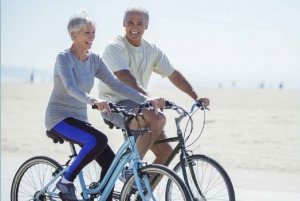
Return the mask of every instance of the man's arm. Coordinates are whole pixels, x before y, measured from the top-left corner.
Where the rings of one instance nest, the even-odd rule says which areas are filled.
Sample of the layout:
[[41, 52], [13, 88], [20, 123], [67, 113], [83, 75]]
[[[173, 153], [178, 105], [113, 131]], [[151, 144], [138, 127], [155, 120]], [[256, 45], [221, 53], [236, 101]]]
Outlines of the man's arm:
[[123, 83], [134, 89], [139, 92], [145, 95], [147, 95], [147, 91], [143, 88], [133, 75], [131, 74], [129, 70], [122, 70], [114, 72], [115, 76]]
[[[148, 96], [148, 94], [146, 90], [142, 87], [136, 79], [130, 72], [129, 70], [122, 70], [114, 72], [115, 76], [122, 82], [127, 85], [139, 92], [143, 94]], [[155, 96], [155, 100], [157, 101], [157, 108], [160, 108], [162, 112], [163, 111], [162, 109], [165, 105], [165, 100], [164, 98], [156, 97]]]
[[192, 98], [195, 100], [198, 100], [200, 98], [195, 91], [191, 85], [187, 80], [179, 71], [176, 70], [168, 77], [171, 82], [179, 89], [187, 94]]

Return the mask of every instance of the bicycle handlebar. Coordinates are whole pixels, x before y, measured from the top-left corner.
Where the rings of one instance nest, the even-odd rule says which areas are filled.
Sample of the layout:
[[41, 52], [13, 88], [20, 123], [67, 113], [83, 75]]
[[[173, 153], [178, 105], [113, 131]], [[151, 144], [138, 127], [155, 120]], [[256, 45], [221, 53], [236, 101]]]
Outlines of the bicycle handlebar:
[[[149, 110], [153, 110], [153, 109], [150, 103], [146, 102], [145, 102], [139, 107], [138, 111], [133, 109], [128, 110], [124, 109], [124, 106], [109, 102], [108, 105], [110, 108], [112, 112], [118, 113], [122, 113], [124, 116], [129, 118], [126, 120], [124, 119], [125, 128], [130, 137], [131, 136], [132, 136], [131, 130], [129, 128], [129, 123], [133, 118], [138, 116], [142, 116], [142, 115], [141, 111], [144, 106]], [[176, 121], [177, 123], [175, 124], [179, 124], [182, 119], [187, 116], [189, 116], [191, 123], [193, 124], [191, 117], [193, 114], [195, 107], [197, 107], [202, 110], [209, 110], [209, 108], [205, 107], [203, 102], [199, 100], [198, 100], [193, 104], [190, 112], [185, 111], [183, 108], [172, 102], [166, 99], [164, 109], [171, 109], [176, 111], [179, 115], [179, 116]], [[97, 105], [93, 104], [91, 109], [98, 109]], [[205, 119], [204, 122], [202, 130], [197, 139], [199, 138], [203, 130], [205, 122]], [[187, 141], [190, 135], [186, 138], [185, 142], [186, 141]], [[205, 116], [205, 111], [204, 114]]]
[[[207, 110], [209, 111], [210, 109], [206, 107], [205, 107], [203, 102], [199, 100], [197, 100], [192, 106], [191, 111], [188, 113], [192, 113], [194, 110], [194, 109], [196, 106], [202, 110]], [[174, 103], [170, 101], [166, 100], [165, 102], [165, 106], [164, 109], [171, 109], [176, 110], [180, 108], [179, 106]]]
[[[204, 115], [204, 120], [202, 128], [198, 136], [193, 142], [188, 145], [185, 146], [185, 148], [189, 147], [195, 143], [198, 140], [202, 133], [204, 129], [205, 122], [205, 110], [210, 110], [209, 108], [205, 107], [203, 102], [201, 100], [197, 100], [192, 106], [190, 112], [188, 112], [181, 107], [170, 101], [166, 100], [164, 109], [171, 109], [175, 111], [179, 114], [179, 116], [175, 118], [176, 122], [177, 129], [181, 129], [179, 125], [181, 121], [184, 117], [188, 117], [189, 119], [186, 126], [183, 136], [185, 137], [184, 143], [186, 143], [189, 139], [192, 133], [193, 129], [193, 123], [192, 116], [193, 116], [195, 112], [194, 111], [196, 107], [204, 111], [203, 113]], [[187, 126], [189, 122], [191, 123], [191, 127], [190, 132], [186, 138], [185, 135], [187, 127]]]
[[[140, 111], [144, 105], [148, 110], [151, 108], [152, 108], [149, 103], [145, 102], [146, 103], [141, 104], [139, 111], [137, 113], [136, 111], [132, 109], [128, 110], [124, 109], [124, 106], [119, 105], [114, 103], [109, 102], [108, 105], [110, 108], [112, 112], [119, 113], [121, 113], [125, 116], [123, 117], [127, 117], [127, 119], [124, 118], [124, 120], [125, 130], [127, 131], [127, 135], [129, 136], [133, 136], [131, 131], [129, 127], [129, 122], [130, 124], [131, 120], [138, 116], [142, 116], [143, 115]], [[98, 106], [94, 104], [92, 105], [92, 109], [98, 109]]]
[[[138, 112], [135, 113], [131, 111], [125, 110], [123, 106], [113, 103], [109, 102], [108, 104], [111, 110], [116, 113], [121, 113], [125, 116], [127, 117], [132, 116], [137, 116], [141, 111], [144, 106], [149, 110], [153, 110], [153, 109], [150, 103], [146, 102], [140, 105]], [[193, 105], [190, 112], [188, 113], [192, 113], [194, 110], [194, 109], [196, 106], [202, 110], [210, 110], [209, 108], [205, 107], [203, 102], [199, 100], [197, 100]], [[179, 108], [182, 109], [177, 105], [175, 103], [168, 100], [165, 100], [165, 104], [164, 109], [169, 109], [178, 110]], [[97, 105], [93, 104], [92, 107], [92, 109], [98, 109]]]
[[[123, 108], [125, 107], [114, 103], [109, 102], [108, 105], [110, 107], [111, 111], [117, 113], [121, 113], [126, 117], [132, 116], [134, 117], [139, 115], [142, 108], [144, 105], [148, 110], [152, 110], [152, 108], [150, 104], [146, 102], [142, 104], [141, 105], [139, 111], [137, 112], [136, 113], [131, 110], [126, 110]], [[98, 106], [94, 104], [92, 105], [92, 109], [98, 109]]]
[[[127, 117], [132, 116], [136, 116], [136, 114], [132, 112], [125, 110], [123, 106], [113, 103], [108, 103], [109, 108], [110, 106], [111, 111], [117, 113], [121, 113], [125, 116]], [[92, 105], [92, 109], [98, 109], [98, 106], [94, 104]]]

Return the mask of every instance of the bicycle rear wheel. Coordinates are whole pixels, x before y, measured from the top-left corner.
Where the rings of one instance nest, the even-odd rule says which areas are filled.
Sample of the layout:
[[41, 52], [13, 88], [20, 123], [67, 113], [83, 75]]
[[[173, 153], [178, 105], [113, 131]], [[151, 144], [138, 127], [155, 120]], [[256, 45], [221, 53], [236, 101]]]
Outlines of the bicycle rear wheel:
[[[193, 155], [186, 158], [189, 164], [185, 167], [187, 175], [188, 183], [191, 189], [194, 198], [196, 198], [199, 200], [214, 200], [235, 201], [235, 195], [232, 183], [228, 175], [221, 165], [214, 160], [204, 155]], [[175, 166], [174, 170], [184, 181], [183, 176], [182, 168], [180, 162]], [[171, 185], [173, 181], [169, 181], [167, 185], [166, 194], [167, 195], [174, 190]], [[171, 200], [170, 198], [165, 200]]]
[[[49, 157], [43, 156], [38, 156], [29, 159], [22, 164], [15, 175], [12, 183], [11, 192], [11, 201], [23, 201], [34, 200], [35, 195], [40, 192], [41, 189], [47, 184], [48, 184], [55, 174], [59, 173], [59, 171], [63, 169], [61, 165], [57, 162]], [[39, 199], [43, 201], [48, 200], [61, 200], [58, 196], [59, 190], [58, 192], [57, 188], [54, 194], [48, 192], [48, 190], [41, 195]], [[55, 182], [47, 189], [53, 189], [56, 182]]]
[[[172, 191], [169, 191], [168, 200], [185, 201], [191, 201], [191, 199], [187, 188], [179, 176], [177, 176], [175, 172], [162, 165], [152, 164], [153, 165], [148, 165], [140, 169], [141, 176], [145, 175], [149, 178], [150, 176], [153, 177], [153, 181], [159, 177], [160, 181], [154, 185], [157, 185], [153, 191], [154, 198], [158, 201], [165, 201], [166, 196], [165, 194], [167, 181], [171, 181], [170, 186], [168, 186], [172, 188]], [[142, 200], [138, 191], [132, 186], [136, 183], [133, 174], [125, 183], [121, 193], [121, 199], [119, 200], [126, 201], [134, 201], [138, 200], [138, 201]], [[144, 194], [145, 192], [147, 190], [144, 190]]]

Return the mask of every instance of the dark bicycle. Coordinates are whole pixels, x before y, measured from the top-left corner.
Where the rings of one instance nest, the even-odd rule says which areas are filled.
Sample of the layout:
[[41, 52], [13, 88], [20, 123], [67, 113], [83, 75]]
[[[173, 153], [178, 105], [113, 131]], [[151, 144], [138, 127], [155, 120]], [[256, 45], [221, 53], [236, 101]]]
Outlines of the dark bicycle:
[[[173, 169], [184, 181], [188, 188], [192, 198], [192, 200], [198, 201], [203, 200], [222, 200], [235, 201], [235, 195], [232, 183], [228, 175], [222, 166], [217, 162], [208, 156], [199, 154], [194, 154], [186, 149], [186, 143], [190, 136], [184, 136], [185, 132], [183, 133], [180, 126], [180, 122], [186, 117], [190, 118], [187, 123], [191, 123], [191, 131], [193, 127], [192, 115], [199, 109], [204, 112], [204, 121], [202, 131], [192, 144], [200, 137], [205, 125], [205, 112], [209, 108], [205, 108], [201, 100], [194, 103], [190, 112], [185, 111], [184, 109], [172, 102], [166, 100], [166, 105], [164, 109], [170, 109], [175, 111], [180, 115], [175, 118], [175, 122], [177, 130], [177, 137], [169, 138], [155, 141], [155, 144], [178, 141], [179, 142], [163, 165], [169, 166], [176, 155], [180, 153], [180, 161]], [[172, 191], [172, 182], [170, 181], [166, 187], [166, 195], [170, 191]]]
[[[155, 141], [154, 144], [157, 144], [171, 142], [178, 142], [173, 151], [163, 165], [169, 166], [177, 154], [180, 154], [180, 162], [176, 164], [173, 170], [180, 176], [185, 183], [190, 193], [192, 200], [197, 201], [216, 200], [235, 201], [235, 195], [232, 183], [227, 173], [221, 165], [213, 159], [205, 155], [195, 154], [188, 150], [186, 144], [188, 139], [190, 139], [190, 134], [186, 136], [187, 130], [187, 125], [183, 133], [180, 124], [185, 117], [188, 117], [187, 124], [191, 124], [191, 131], [193, 128], [193, 121], [192, 117], [196, 111], [203, 111], [204, 119], [202, 130], [194, 142], [190, 143], [190, 145], [196, 142], [201, 135], [205, 124], [205, 113], [208, 109], [203, 106], [202, 102], [198, 101], [193, 104], [190, 112], [188, 112], [181, 107], [170, 101], [166, 101], [166, 105], [163, 109], [169, 109], [175, 111], [180, 115], [175, 118], [175, 125], [177, 129], [177, 137], [173, 137]], [[177, 201], [171, 197], [173, 190], [172, 185], [172, 181], [168, 181], [165, 186], [161, 185], [159, 186], [161, 194], [164, 194], [166, 201]], [[120, 191], [117, 189], [122, 189], [123, 182], [117, 181], [114, 194], [114, 200], [120, 200]], [[94, 170], [101, 168], [94, 162], [87, 167]], [[108, 124], [111, 129], [115, 127], [111, 122], [104, 120], [105, 123]], [[127, 130], [121, 129], [124, 136], [126, 136]]]

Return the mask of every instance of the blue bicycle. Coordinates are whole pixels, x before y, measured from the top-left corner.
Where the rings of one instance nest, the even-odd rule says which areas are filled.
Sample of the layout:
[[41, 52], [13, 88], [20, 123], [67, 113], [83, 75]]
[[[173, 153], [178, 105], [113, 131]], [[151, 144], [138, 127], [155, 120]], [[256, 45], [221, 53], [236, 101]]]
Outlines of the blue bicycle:
[[[186, 186], [179, 176], [177, 176], [175, 172], [164, 166], [152, 164], [148, 165], [141, 161], [135, 146], [135, 141], [128, 126], [131, 120], [141, 114], [131, 111], [127, 111], [123, 108], [117, 105], [109, 103], [112, 112], [120, 112], [126, 117], [125, 124], [128, 136], [117, 152], [116, 156], [107, 173], [101, 182], [86, 183], [85, 179], [89, 177], [81, 171], [78, 176], [77, 197], [80, 196], [82, 201], [91, 201], [95, 199], [102, 201], [106, 200], [110, 192], [113, 188], [121, 172], [129, 161], [134, 160], [133, 170], [133, 174], [125, 183], [122, 188], [120, 195], [119, 200], [124, 201], [145, 200], [175, 200], [192, 201], [189, 192]], [[51, 201], [64, 200], [60, 191], [56, 187], [56, 183], [64, 174], [68, 169], [70, 163], [76, 159], [77, 154], [74, 144], [69, 142], [70, 147], [72, 154], [69, 161], [64, 165], [60, 164], [55, 160], [46, 156], [37, 156], [29, 159], [22, 164], [15, 175], [12, 183], [11, 192], [11, 201], [27, 201], [31, 200], [38, 201], [44, 201], [49, 200]], [[46, 135], [56, 143], [58, 142], [63, 143], [63, 139], [47, 130]], [[166, 184], [172, 184], [172, 190], [167, 193], [159, 185], [166, 186]]]

